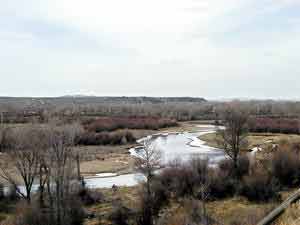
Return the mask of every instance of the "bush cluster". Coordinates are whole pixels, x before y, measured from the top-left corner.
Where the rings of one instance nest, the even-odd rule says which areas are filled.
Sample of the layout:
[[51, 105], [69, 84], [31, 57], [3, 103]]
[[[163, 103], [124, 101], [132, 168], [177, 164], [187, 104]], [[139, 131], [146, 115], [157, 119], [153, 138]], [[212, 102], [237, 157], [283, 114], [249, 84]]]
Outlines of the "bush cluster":
[[87, 132], [78, 137], [77, 142], [78, 145], [120, 145], [124, 144], [133, 143], [137, 140], [136, 139], [132, 133], [133, 132], [131, 132], [127, 130], [119, 130], [121, 131], [107, 132], [94, 133], [92, 132]]
[[115, 207], [112, 212], [109, 216], [110, 221], [112, 222], [112, 225], [126, 225], [130, 224], [128, 222], [131, 213], [130, 209], [127, 208], [121, 205], [119, 205]]
[[238, 187], [238, 184], [235, 179], [222, 171], [214, 171], [211, 176], [211, 178], [209, 186], [209, 197], [211, 200], [215, 200], [233, 196], [237, 191]]
[[87, 206], [99, 203], [103, 203], [105, 199], [104, 195], [100, 192], [84, 188], [78, 192], [78, 194], [79, 198], [83, 204]]
[[[245, 175], [247, 175], [249, 171], [249, 167], [250, 165], [249, 158], [245, 155], [241, 155], [243, 156], [239, 156], [237, 160], [237, 167], [236, 172], [232, 160], [226, 159], [219, 162], [219, 169], [227, 176], [233, 176], [235, 175], [241, 178], [242, 177]], [[234, 174], [235, 173], [237, 174]]]
[[[37, 204], [32, 204], [30, 205], [21, 201], [17, 206], [16, 212], [16, 216], [11, 223], [13, 225], [60, 225], [56, 220], [53, 212], [48, 208], [42, 208]], [[75, 199], [70, 199], [67, 203], [63, 221], [64, 225], [82, 225], [85, 218], [85, 213], [82, 207], [81, 202], [74, 198]]]
[[279, 189], [276, 180], [266, 173], [258, 170], [258, 171], [252, 174], [251, 176], [247, 176], [243, 179], [240, 192], [241, 195], [246, 197], [251, 201], [257, 201], [266, 202], [270, 200], [275, 199], [279, 197], [277, 193]]
[[159, 180], [160, 190], [164, 190], [164, 197], [172, 196], [176, 198], [184, 198], [191, 197], [201, 199], [203, 190], [208, 198], [204, 200], [215, 200], [238, 195], [244, 196], [251, 201], [267, 201], [277, 199], [278, 183], [276, 177], [274, 179], [272, 174], [266, 171], [262, 168], [254, 170], [253, 174], [249, 174], [249, 162], [247, 157], [240, 157], [238, 161], [238, 178], [233, 171], [234, 169], [232, 160], [225, 160], [220, 163], [218, 168], [209, 168], [207, 161], [199, 160], [192, 160], [188, 163], [178, 164], [165, 169], [162, 172], [157, 178]]
[[168, 190], [166, 196], [172, 195], [178, 198], [192, 196], [198, 196], [198, 188], [200, 184], [206, 185], [208, 181], [210, 174], [208, 166], [208, 161], [199, 159], [193, 159], [188, 163], [180, 163], [176, 165], [172, 165], [168, 168], [164, 169], [158, 178], [160, 181], [161, 186], [163, 186], [162, 190]]
[[282, 147], [278, 147], [281, 149], [275, 153], [274, 154], [272, 160], [271, 166], [271, 170], [273, 177], [277, 178], [282, 186], [294, 187], [295, 185], [299, 185], [300, 183], [300, 160], [299, 153], [297, 153], [296, 149], [288, 147], [287, 149], [282, 149]]
[[114, 131], [118, 129], [150, 129], [154, 130], [158, 129], [177, 125], [176, 121], [171, 119], [165, 118], [141, 116], [139, 117], [102, 117], [95, 120], [89, 120], [84, 122], [84, 125], [86, 129], [90, 132], [95, 132], [97, 133], [105, 131]]

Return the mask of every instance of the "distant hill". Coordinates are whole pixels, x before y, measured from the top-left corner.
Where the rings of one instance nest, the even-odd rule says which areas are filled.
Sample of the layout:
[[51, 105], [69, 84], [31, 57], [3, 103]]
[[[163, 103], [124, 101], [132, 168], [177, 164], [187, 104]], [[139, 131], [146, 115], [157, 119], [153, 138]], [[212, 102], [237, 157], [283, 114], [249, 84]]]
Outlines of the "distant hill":
[[80, 101], [84, 100], [89, 101], [94, 101], [106, 103], [108, 102], [112, 102], [119, 103], [119, 102], [124, 103], [158, 103], [179, 102], [197, 102], [199, 103], [206, 102], [206, 99], [202, 98], [188, 97], [148, 97], [144, 96], [132, 97], [123, 96], [117, 97], [99, 97], [95, 96], [75, 95], [69, 95], [65, 96], [62, 96], [56, 99], [64, 99], [66, 100], [70, 98], [71, 100], [77, 99]]
[[81, 95], [67, 95], [69, 96], [53, 97], [44, 97], [40, 98], [30, 97], [0, 97], [0, 107], [5, 108], [10, 107], [22, 109], [27, 108], [40, 108], [56, 106], [61, 106], [82, 105], [80, 106], [89, 105], [114, 104], [143, 104], [147, 103], [153, 104], [176, 103], [202, 103], [207, 102], [205, 98], [185, 97], [147, 97], [143, 96], [139, 97], [128, 97], [124, 96], [116, 97], [108, 97], [87, 96]]

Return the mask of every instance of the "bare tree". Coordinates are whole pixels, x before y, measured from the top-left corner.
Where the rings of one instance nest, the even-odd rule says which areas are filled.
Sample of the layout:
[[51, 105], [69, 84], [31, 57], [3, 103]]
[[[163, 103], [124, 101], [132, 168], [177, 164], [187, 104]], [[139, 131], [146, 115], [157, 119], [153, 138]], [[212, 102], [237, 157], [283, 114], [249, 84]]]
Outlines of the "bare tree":
[[161, 151], [152, 143], [150, 138], [148, 138], [144, 140], [143, 145], [144, 146], [138, 153], [139, 157], [137, 157], [135, 161], [135, 165], [136, 169], [140, 172], [146, 177], [147, 191], [150, 195], [151, 191], [151, 183], [154, 176], [154, 171], [158, 169], [160, 167], [161, 159]]
[[247, 122], [249, 117], [248, 113], [237, 105], [234, 105], [227, 108], [224, 113], [224, 121], [225, 129], [219, 132], [221, 137], [219, 141], [225, 152], [233, 161], [234, 167], [235, 175], [237, 175], [238, 163], [238, 159], [240, 152], [242, 148], [246, 148], [248, 144], [247, 139], [248, 131], [247, 126]]
[[51, 170], [49, 160], [48, 150], [50, 146], [49, 145], [49, 139], [48, 133], [46, 128], [44, 131], [44, 140], [41, 140], [41, 148], [39, 154], [39, 169], [38, 173], [39, 183], [39, 198], [40, 206], [42, 209], [45, 205], [44, 201], [44, 197], [46, 190], [47, 185], [49, 185], [50, 188], [50, 172]]
[[77, 131], [74, 126], [70, 125], [65, 126], [57, 127], [50, 127], [49, 138], [49, 145], [48, 156], [51, 179], [55, 188], [54, 195], [53, 197], [48, 183], [48, 190], [49, 198], [51, 199], [50, 204], [52, 211], [55, 207], [56, 223], [58, 225], [63, 225], [66, 209], [66, 203], [69, 198], [71, 191], [72, 180], [76, 177], [75, 166], [74, 160], [75, 154], [73, 149], [75, 142]]
[[[3, 118], [3, 112], [0, 112], [0, 151], [2, 151], [3, 145], [4, 133]], [[4, 197], [4, 186], [1, 182], [0, 185], [0, 199]]]
[[[37, 178], [38, 174], [39, 162], [39, 158], [41, 138], [42, 133], [41, 130], [35, 127], [28, 128], [16, 128], [12, 130], [11, 137], [11, 148], [7, 149], [5, 152], [8, 158], [7, 164], [1, 164], [0, 169], [0, 176], [10, 183], [16, 190], [18, 194], [24, 198], [29, 202], [31, 201], [31, 193], [34, 180]], [[25, 188], [25, 193], [19, 188], [18, 183], [18, 176], [20, 176]]]
[[[0, 151], [3, 151], [6, 146], [4, 145], [7, 145], [6, 141], [9, 131], [9, 127], [7, 126], [3, 123], [3, 119], [4, 118], [0, 118]], [[2, 116], [3, 117], [3, 116], [0, 112], [0, 116], [1, 114]]]
[[154, 176], [154, 172], [160, 167], [161, 159], [161, 153], [157, 147], [152, 143], [150, 138], [144, 139], [144, 148], [139, 151], [135, 163], [136, 169], [144, 175], [146, 179], [145, 184], [145, 191], [141, 195], [141, 215], [138, 221], [138, 224], [149, 225], [153, 225], [153, 199], [152, 184]]
[[195, 177], [194, 178], [196, 182], [193, 192], [194, 197], [200, 199], [201, 201], [201, 207], [200, 216], [201, 224], [205, 225], [209, 224], [207, 211], [206, 207], [206, 203], [209, 197], [210, 191], [210, 187], [211, 181], [209, 172], [208, 159], [195, 158], [190, 160], [189, 165], [190, 165], [192, 170]]
[[[3, 112], [0, 112], [0, 152], [2, 151], [3, 147], [3, 142], [5, 134], [5, 131], [3, 123]], [[0, 185], [0, 199], [4, 197], [4, 186], [1, 182]]]

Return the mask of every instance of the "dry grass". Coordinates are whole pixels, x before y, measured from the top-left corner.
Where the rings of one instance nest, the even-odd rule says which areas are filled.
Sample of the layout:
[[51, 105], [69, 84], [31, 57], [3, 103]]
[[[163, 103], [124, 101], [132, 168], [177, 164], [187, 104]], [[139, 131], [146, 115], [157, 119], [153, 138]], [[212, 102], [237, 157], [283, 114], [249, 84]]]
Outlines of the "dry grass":
[[136, 209], [138, 196], [139, 187], [121, 187], [115, 192], [113, 192], [112, 189], [100, 189], [97, 191], [101, 191], [104, 195], [106, 199], [107, 200], [103, 203], [94, 205], [88, 208], [89, 211], [94, 213], [97, 217], [97, 219], [87, 220], [86, 219], [85, 225], [98, 225], [103, 224], [107, 225], [112, 224], [107, 219], [107, 217], [112, 211], [115, 206], [120, 204], [121, 202], [123, 206], [133, 209]]
[[218, 141], [217, 141], [219, 138], [217, 134], [218, 133], [212, 133], [208, 134], [202, 135], [198, 138], [206, 142], [207, 145], [212, 147], [219, 148], [220, 146], [218, 145]]
[[285, 212], [274, 224], [275, 225], [300, 225], [300, 207], [299, 203], [298, 203], [291, 205]]
[[215, 201], [207, 204], [209, 214], [218, 221], [222, 222], [222, 224], [231, 224], [234, 222], [239, 222], [243, 224], [254, 222], [255, 223], [262, 218], [269, 212], [276, 207], [277, 203], [260, 203], [260, 204], [247, 201], [245, 198], [238, 197], [232, 198], [224, 200]]
[[[277, 203], [268, 203], [260, 204], [247, 201], [245, 198], [233, 198], [215, 201], [207, 203], [207, 209], [210, 216], [217, 221], [221, 222], [221, 224], [228, 225], [232, 224], [234, 222], [241, 222], [239, 223], [245, 225], [247, 224], [252, 225], [255, 223], [262, 218], [269, 212], [279, 204]], [[104, 203], [95, 205], [88, 209], [93, 212], [98, 216], [103, 219], [101, 224], [109, 224], [109, 221], [105, 221], [104, 218], [112, 212], [113, 206], [115, 204], [121, 200], [124, 205], [125, 206], [132, 209], [136, 209], [138, 205], [138, 195], [139, 187], [122, 187], [114, 194], [111, 189], [103, 189], [101, 190], [108, 200]], [[185, 219], [185, 210], [179, 202], [172, 202], [171, 205], [163, 210], [163, 216], [170, 219], [170, 224], [179, 224], [175, 222], [177, 222]], [[98, 225], [99, 219], [95, 220], [90, 220], [86, 222], [86, 225]], [[255, 222], [251, 224], [251, 221]]]
[[[243, 198], [229, 198], [231, 199], [220, 200], [207, 203], [206, 207], [207, 207], [208, 216], [214, 220], [217, 224], [232, 225], [230, 224], [247, 225], [254, 225], [278, 204], [274, 203], [256, 204], [257, 203], [250, 202]], [[187, 219], [191, 211], [188, 205], [184, 201], [180, 203], [178, 202], [172, 202], [171, 206], [163, 210], [161, 219], [167, 222], [168, 225], [173, 225], [186, 224]]]
[[117, 173], [127, 173], [131, 171], [133, 167], [133, 164], [134, 160], [127, 154], [108, 154], [104, 156], [102, 155], [96, 156], [96, 159], [91, 161], [85, 161], [81, 163], [81, 171], [84, 176], [88, 176], [97, 174], [98, 173], [104, 173], [108, 172]]
[[[263, 133], [250, 133], [248, 137], [249, 147], [249, 149], [254, 148], [252, 147], [260, 146], [263, 148], [265, 148], [273, 144], [279, 144], [282, 140], [286, 140], [290, 143], [300, 142], [300, 135], [279, 134]], [[217, 140], [220, 138], [216, 133], [212, 133], [210, 134], [206, 134], [199, 137], [202, 140], [206, 142], [209, 146], [216, 147], [220, 147]]]

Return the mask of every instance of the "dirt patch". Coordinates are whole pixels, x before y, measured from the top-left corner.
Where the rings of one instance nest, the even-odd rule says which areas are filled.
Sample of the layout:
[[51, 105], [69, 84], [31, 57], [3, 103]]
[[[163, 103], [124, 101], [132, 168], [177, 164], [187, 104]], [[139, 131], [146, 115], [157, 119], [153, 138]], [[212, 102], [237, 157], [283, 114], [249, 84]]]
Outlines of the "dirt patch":
[[104, 156], [100, 155], [96, 156], [96, 159], [91, 161], [85, 161], [81, 163], [81, 171], [84, 177], [85, 176], [89, 176], [94, 175], [98, 173], [105, 173], [109, 172], [121, 174], [132, 172], [134, 159], [129, 155], [127, 154], [108, 154]]

